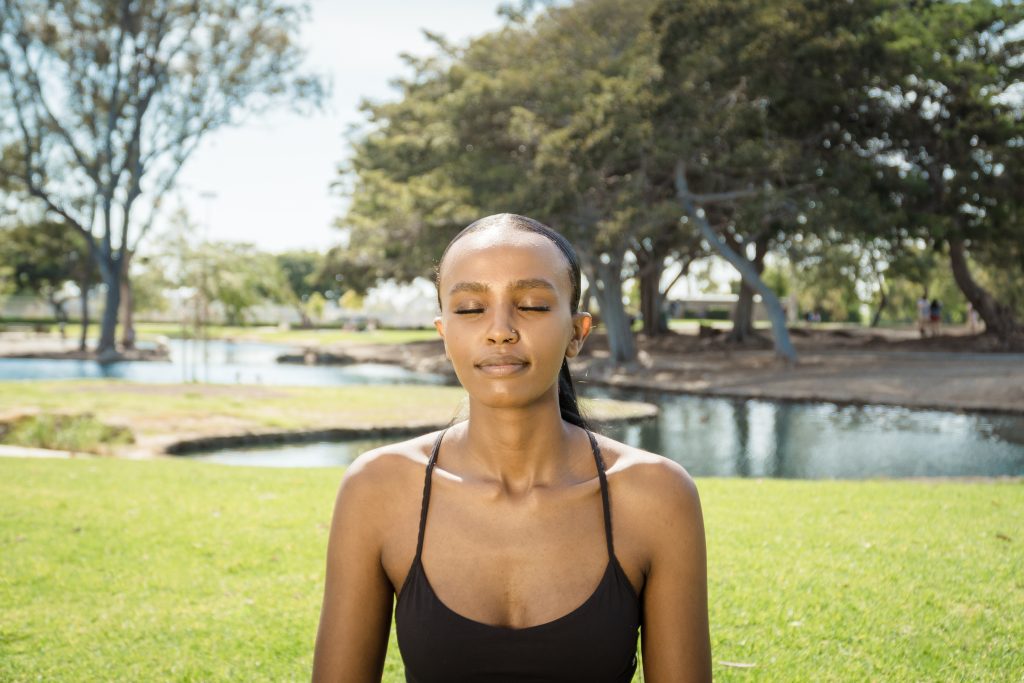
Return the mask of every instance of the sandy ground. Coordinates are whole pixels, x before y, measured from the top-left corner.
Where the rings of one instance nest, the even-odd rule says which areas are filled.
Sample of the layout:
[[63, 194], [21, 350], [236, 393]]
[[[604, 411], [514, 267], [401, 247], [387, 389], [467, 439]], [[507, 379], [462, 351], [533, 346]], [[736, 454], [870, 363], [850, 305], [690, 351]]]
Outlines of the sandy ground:
[[[1024, 413], [1024, 353], [996, 352], [992, 339], [957, 328], [949, 329], [938, 337], [921, 339], [915, 329], [897, 330], [844, 329], [831, 331], [796, 328], [792, 335], [799, 359], [794, 366], [777, 359], [767, 339], [737, 346], [724, 340], [724, 335], [702, 339], [695, 329], [652, 339], [638, 337], [639, 360], [624, 366], [610, 362], [607, 341], [600, 333], [590, 336], [580, 357], [570, 364], [578, 382], [712, 395], [867, 404], [887, 404], [921, 408]], [[395, 347], [342, 345], [319, 351], [342, 354], [359, 361], [395, 362], [417, 370], [451, 373], [450, 363], [444, 359], [441, 342], [419, 342]]]

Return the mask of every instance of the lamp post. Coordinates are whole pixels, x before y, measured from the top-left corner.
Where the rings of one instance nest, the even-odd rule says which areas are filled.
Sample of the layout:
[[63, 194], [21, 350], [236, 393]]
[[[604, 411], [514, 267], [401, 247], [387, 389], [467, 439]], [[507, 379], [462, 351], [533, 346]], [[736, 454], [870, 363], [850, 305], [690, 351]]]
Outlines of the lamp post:
[[200, 281], [201, 285], [202, 318], [200, 323], [201, 329], [201, 338], [203, 357], [203, 365], [204, 381], [209, 384], [209, 355], [207, 326], [209, 322], [209, 302], [207, 298], [207, 248], [209, 241], [212, 202], [218, 197], [217, 193], [208, 190], [200, 193], [200, 197], [204, 200], [206, 207], [203, 229], [202, 247], [200, 255], [201, 261], [200, 267], [201, 271]]

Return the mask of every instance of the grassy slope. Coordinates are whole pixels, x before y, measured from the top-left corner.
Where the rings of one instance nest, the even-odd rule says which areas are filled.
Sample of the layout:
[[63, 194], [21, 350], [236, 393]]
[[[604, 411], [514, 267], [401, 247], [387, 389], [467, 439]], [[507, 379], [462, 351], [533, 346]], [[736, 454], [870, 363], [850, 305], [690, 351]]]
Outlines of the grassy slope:
[[[147, 384], [108, 380], [0, 381], [0, 416], [32, 409], [55, 413], [90, 413], [103, 422], [129, 426], [138, 435], [224, 433], [238, 433], [250, 430], [294, 430], [328, 428], [358, 428], [374, 426], [443, 425], [458, 413], [466, 393], [461, 387], [421, 385], [364, 385], [325, 387], [297, 387], [182, 384]], [[583, 400], [584, 409], [596, 419], [608, 419], [638, 414], [638, 404], [608, 399]], [[640, 405], [640, 415], [648, 406]]]
[[[332, 502], [342, 470], [262, 470], [173, 461], [40, 461], [0, 458], [0, 680], [307, 680], [323, 579], [323, 557]], [[885, 482], [815, 482], [700, 479], [709, 548], [711, 619], [716, 681], [1018, 680], [1024, 664], [1020, 643], [1024, 629], [1024, 488], [1018, 484], [940, 484]], [[385, 681], [402, 681], [400, 660], [392, 640]], [[754, 663], [748, 670], [722, 665], [721, 661]]]

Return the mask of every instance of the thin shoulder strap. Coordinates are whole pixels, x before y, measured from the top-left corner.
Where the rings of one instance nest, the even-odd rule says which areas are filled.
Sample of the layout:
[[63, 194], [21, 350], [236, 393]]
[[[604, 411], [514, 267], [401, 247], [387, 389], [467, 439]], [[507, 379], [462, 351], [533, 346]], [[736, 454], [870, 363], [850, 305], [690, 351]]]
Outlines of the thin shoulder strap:
[[610, 560], [614, 558], [614, 554], [611, 519], [609, 493], [605, 468], [605, 465], [595, 438], [589, 430], [585, 430], [589, 438], [596, 462], [601, 489], [607, 545]]
[[432, 450], [426, 469], [422, 500], [422, 504], [415, 560], [419, 561], [423, 545], [425, 528], [427, 516], [430, 495], [432, 474], [437, 458], [441, 441], [447, 429], [446, 427], [437, 437]]

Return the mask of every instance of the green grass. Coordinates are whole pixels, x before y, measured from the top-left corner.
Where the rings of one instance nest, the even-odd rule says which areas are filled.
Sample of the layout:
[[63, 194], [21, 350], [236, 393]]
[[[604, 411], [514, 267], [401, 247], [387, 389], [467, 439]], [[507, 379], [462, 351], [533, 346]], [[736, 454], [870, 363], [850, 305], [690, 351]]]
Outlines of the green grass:
[[[87, 413], [106, 424], [129, 426], [136, 436], [173, 434], [178, 436], [235, 434], [253, 430], [272, 431], [446, 424], [464, 408], [465, 391], [460, 387], [428, 385], [362, 385], [315, 387], [179, 384], [150, 384], [101, 379], [97, 380], [11, 381], [0, 382], [0, 416], [28, 411], [68, 414]], [[631, 416], [648, 409], [646, 405], [608, 399], [582, 400], [583, 406], [597, 420]]]
[[130, 429], [104, 424], [89, 414], [71, 415], [39, 414], [20, 417], [9, 423], [0, 423], [0, 443], [37, 448], [99, 453], [106, 453], [110, 445], [129, 444], [134, 441]]
[[[237, 468], [180, 461], [30, 460], [0, 458], [0, 680], [290, 681], [308, 679], [322, 588], [325, 542], [340, 469], [288, 470]], [[699, 479], [708, 538], [710, 612], [716, 681], [1019, 681], [1024, 662], [1020, 646], [1024, 628], [1024, 485], [1007, 483], [822, 482]], [[402, 682], [401, 663], [392, 637], [384, 681]], [[754, 664], [748, 670], [727, 666], [722, 661]]]

